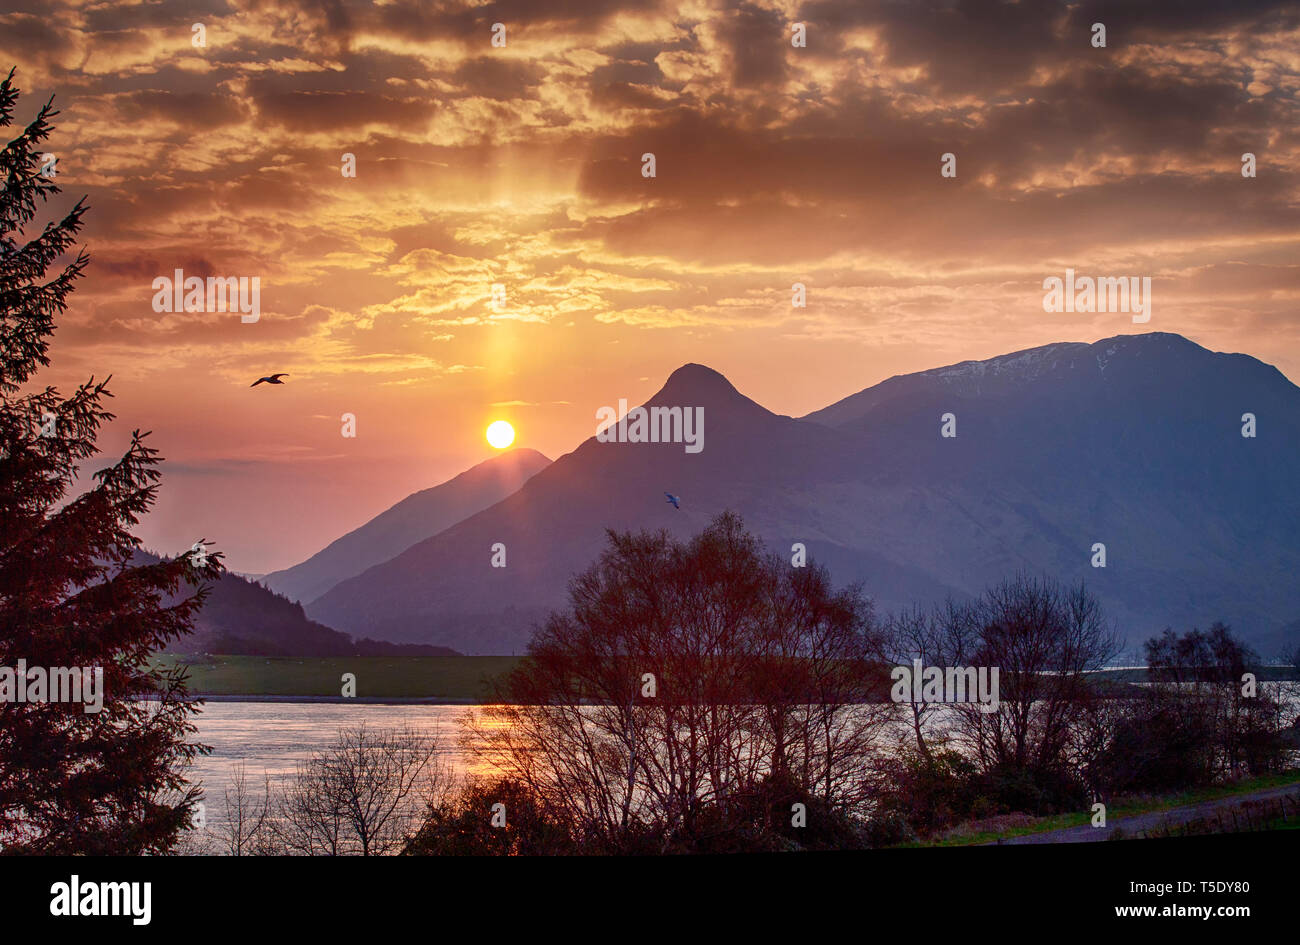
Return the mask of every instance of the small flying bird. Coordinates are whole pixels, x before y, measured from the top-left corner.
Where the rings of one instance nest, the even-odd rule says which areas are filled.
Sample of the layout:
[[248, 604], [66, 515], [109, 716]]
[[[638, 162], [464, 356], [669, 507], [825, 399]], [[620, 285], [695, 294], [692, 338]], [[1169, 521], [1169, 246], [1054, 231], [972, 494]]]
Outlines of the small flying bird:
[[272, 375], [261, 377], [249, 387], [254, 387], [262, 383], [267, 383], [279, 385], [285, 383], [280, 378], [290, 376], [286, 373], [277, 373]]
[[667, 502], [671, 503], [676, 509], [680, 509], [679, 501], [678, 497], [667, 492], [664, 492]]

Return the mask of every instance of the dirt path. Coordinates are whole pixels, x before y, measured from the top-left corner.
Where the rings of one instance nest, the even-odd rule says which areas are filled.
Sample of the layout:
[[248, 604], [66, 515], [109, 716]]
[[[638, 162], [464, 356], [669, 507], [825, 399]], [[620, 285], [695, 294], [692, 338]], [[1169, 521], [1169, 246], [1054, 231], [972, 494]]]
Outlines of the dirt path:
[[1124, 838], [1142, 837], [1149, 831], [1168, 826], [1175, 826], [1210, 817], [1219, 812], [1227, 812], [1246, 803], [1287, 798], [1289, 802], [1300, 804], [1300, 784], [1289, 784], [1170, 809], [1109, 819], [1105, 828], [1085, 825], [1004, 839], [993, 842], [1007, 845], [1094, 842], [1110, 839], [1117, 829], [1122, 829]]

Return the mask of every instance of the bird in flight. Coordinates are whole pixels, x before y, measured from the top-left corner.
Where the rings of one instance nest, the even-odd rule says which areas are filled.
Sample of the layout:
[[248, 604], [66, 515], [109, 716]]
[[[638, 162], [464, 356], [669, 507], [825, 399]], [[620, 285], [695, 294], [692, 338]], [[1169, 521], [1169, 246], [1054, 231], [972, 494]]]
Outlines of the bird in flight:
[[678, 497], [667, 492], [664, 492], [667, 502], [671, 503], [676, 509], [680, 509], [679, 501]]
[[254, 387], [262, 383], [267, 383], [279, 385], [285, 383], [279, 379], [290, 375], [286, 373], [277, 373], [272, 375], [261, 377], [249, 387]]

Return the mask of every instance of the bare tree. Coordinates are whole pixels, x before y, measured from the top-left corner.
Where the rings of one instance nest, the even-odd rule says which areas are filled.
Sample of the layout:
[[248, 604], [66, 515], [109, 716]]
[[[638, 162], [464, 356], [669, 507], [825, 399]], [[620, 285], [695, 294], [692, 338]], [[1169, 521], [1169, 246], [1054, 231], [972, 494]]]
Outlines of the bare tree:
[[267, 852], [270, 840], [268, 822], [271, 809], [271, 797], [272, 793], [268, 776], [264, 774], [264, 790], [256, 795], [250, 788], [245, 767], [241, 762], [233, 770], [230, 782], [224, 789], [225, 819], [217, 823], [214, 831], [217, 835], [225, 852], [232, 856], [255, 855]]
[[885, 633], [876, 627], [870, 603], [856, 585], [838, 593], [833, 590], [826, 570], [816, 567], [788, 568], [771, 558], [764, 562], [769, 595], [754, 645], [763, 658], [754, 666], [748, 689], [762, 715], [761, 733], [772, 741], [765, 751], [765, 770], [789, 772], [807, 790], [831, 804], [860, 808], [872, 790], [872, 763], [882, 730], [896, 714], [893, 705], [880, 700], [884, 690], [872, 690], [875, 656], [884, 645]]
[[999, 669], [999, 710], [991, 713], [971, 704], [955, 705], [959, 729], [969, 749], [984, 768], [1051, 769], [1064, 763], [1084, 705], [1098, 697], [1086, 674], [1101, 669], [1119, 650], [1119, 637], [1103, 618], [1100, 605], [1083, 584], [1067, 587], [1052, 580], [1019, 575], [988, 590], [965, 611], [964, 624], [977, 632], [967, 635], [967, 652], [953, 654], [965, 664]]
[[437, 759], [437, 739], [409, 727], [377, 729], [363, 725], [341, 730], [334, 744], [302, 763], [279, 799], [274, 829], [278, 841], [288, 852], [311, 855], [383, 855], [397, 853], [415, 832], [423, 811], [445, 790], [449, 779], [448, 768]]
[[770, 779], [779, 777], [840, 810], [861, 803], [885, 709], [868, 701], [865, 666], [871, 632], [871, 608], [856, 587], [835, 593], [821, 568], [793, 568], [765, 552], [736, 516], [725, 513], [686, 545], [665, 534], [609, 534], [609, 547], [593, 567], [570, 582], [570, 609], [553, 615], [534, 637], [524, 664], [505, 681], [497, 704], [482, 710], [465, 743], [489, 764], [537, 794], [549, 809], [560, 810], [585, 838], [617, 849], [631, 837], [651, 837], [664, 846], [727, 822], [733, 811], [750, 810]]
[[[876, 659], [887, 666], [909, 666], [915, 658], [925, 666], [959, 666], [964, 655], [973, 651], [977, 635], [977, 622], [970, 607], [950, 600], [929, 610], [915, 607], [891, 616], [886, 622]], [[913, 700], [905, 703], [905, 715], [895, 717], [894, 722], [906, 727], [907, 737], [914, 740], [922, 757], [928, 761], [934, 761], [933, 749], [946, 743], [951, 736], [953, 716], [942, 703]]]

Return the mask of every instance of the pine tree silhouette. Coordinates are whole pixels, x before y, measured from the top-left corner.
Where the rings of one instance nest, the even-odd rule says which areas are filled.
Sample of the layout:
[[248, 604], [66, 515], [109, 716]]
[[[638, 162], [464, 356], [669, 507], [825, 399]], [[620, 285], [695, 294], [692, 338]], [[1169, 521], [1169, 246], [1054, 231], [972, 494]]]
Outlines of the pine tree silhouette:
[[[89, 260], [84, 251], [58, 269], [73, 247], [87, 208], [83, 198], [59, 221], [34, 234], [39, 208], [59, 192], [41, 152], [56, 113], [52, 98], [0, 154], [4, 188], [0, 201], [0, 850], [10, 853], [75, 854], [137, 854], [167, 851], [189, 825], [202, 792], [185, 781], [184, 763], [208, 749], [187, 742], [197, 704], [188, 701], [184, 672], [151, 668], [148, 657], [168, 641], [189, 632], [209, 581], [221, 574], [220, 554], [186, 554], [143, 567], [130, 566], [139, 542], [129, 531], [154, 502], [160, 476], [158, 455], [135, 430], [125, 456], [95, 473], [89, 489], [72, 494], [78, 468], [97, 453], [96, 432], [114, 416], [104, 408], [108, 382], [90, 379], [67, 398], [51, 387], [30, 390], [29, 380], [48, 360], [49, 338]], [[103, 667], [102, 710], [88, 713], [84, 702], [18, 701], [13, 671], [22, 660], [30, 668]], [[0, 84], [0, 128], [11, 126], [19, 94], [11, 72]], [[169, 607], [163, 597], [192, 589]]]

